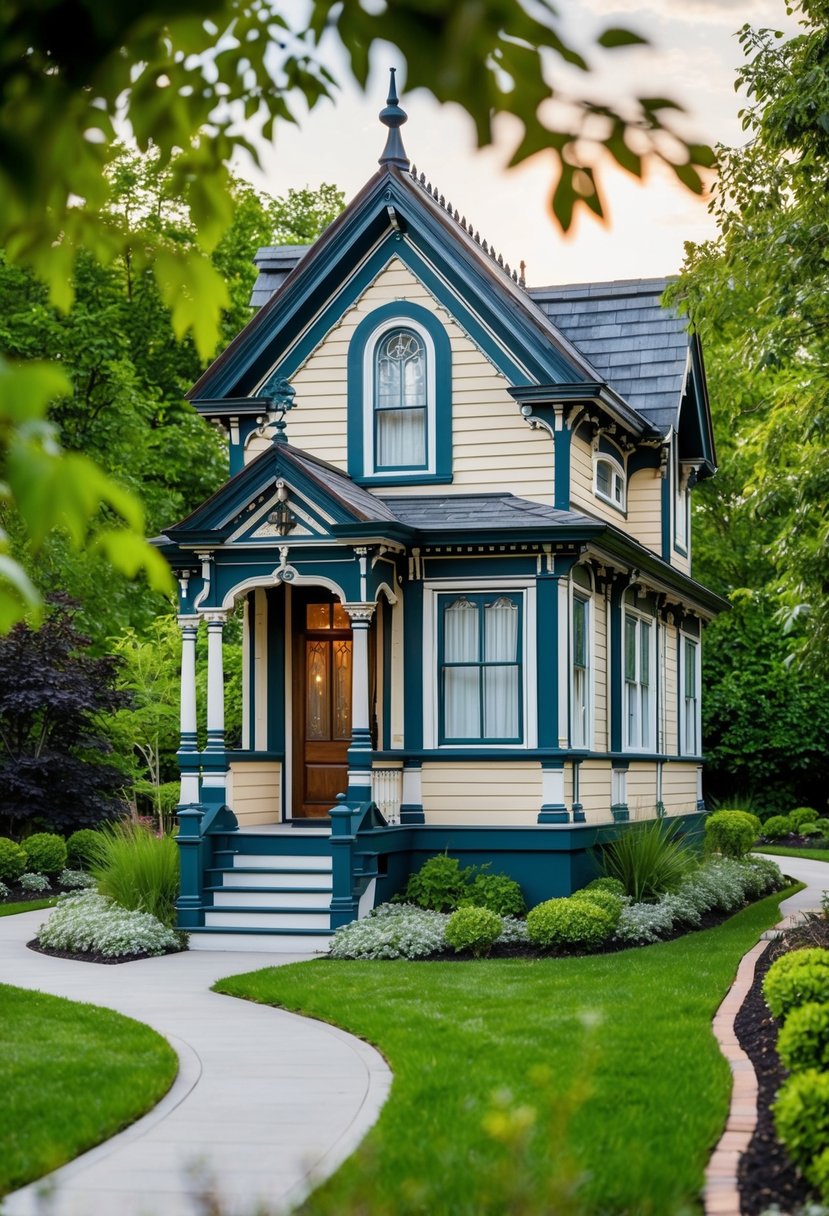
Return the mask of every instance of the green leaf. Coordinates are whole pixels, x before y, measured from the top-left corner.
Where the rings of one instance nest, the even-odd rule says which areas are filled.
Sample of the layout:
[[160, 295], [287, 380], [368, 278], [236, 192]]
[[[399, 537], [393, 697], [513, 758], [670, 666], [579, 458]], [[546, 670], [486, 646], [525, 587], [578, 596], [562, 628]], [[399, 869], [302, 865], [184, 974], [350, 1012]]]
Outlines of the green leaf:
[[17, 426], [30, 420], [44, 418], [48, 405], [57, 398], [71, 394], [71, 385], [66, 375], [57, 365], [38, 361], [23, 363], [11, 363], [0, 357], [0, 427], [5, 421]]
[[0, 554], [0, 635], [6, 634], [17, 623], [26, 617], [36, 625], [41, 617], [41, 601], [37, 591], [25, 571], [19, 563], [6, 554]]
[[609, 27], [602, 32], [596, 40], [598, 45], [607, 49], [611, 49], [634, 45], [649, 45], [648, 39], [628, 29], [615, 27]]
[[169, 567], [161, 554], [141, 536], [123, 529], [105, 529], [96, 534], [93, 544], [93, 550], [103, 553], [113, 567], [132, 580], [143, 570], [151, 589], [169, 594], [175, 591], [175, 582]]

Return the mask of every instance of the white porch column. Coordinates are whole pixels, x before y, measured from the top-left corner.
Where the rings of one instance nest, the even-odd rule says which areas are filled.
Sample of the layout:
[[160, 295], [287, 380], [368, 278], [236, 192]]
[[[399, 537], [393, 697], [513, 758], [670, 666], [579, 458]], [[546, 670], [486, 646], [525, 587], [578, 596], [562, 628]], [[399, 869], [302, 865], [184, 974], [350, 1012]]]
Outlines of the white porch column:
[[199, 775], [197, 765], [193, 765], [193, 759], [198, 753], [197, 732], [195, 653], [199, 620], [198, 616], [178, 616], [178, 623], [182, 632], [180, 699], [180, 733], [179, 756], [181, 772], [180, 803], [185, 805], [199, 802]]
[[348, 801], [368, 801], [371, 797], [371, 782], [372, 752], [370, 726], [368, 633], [375, 608], [373, 603], [348, 603], [343, 605], [351, 620], [353, 645], [352, 696], [352, 729], [351, 742], [348, 753]]
[[207, 623], [208, 641], [207, 727], [206, 752], [224, 752], [225, 745], [224, 726], [223, 632], [226, 616], [226, 612], [207, 612], [205, 618]]

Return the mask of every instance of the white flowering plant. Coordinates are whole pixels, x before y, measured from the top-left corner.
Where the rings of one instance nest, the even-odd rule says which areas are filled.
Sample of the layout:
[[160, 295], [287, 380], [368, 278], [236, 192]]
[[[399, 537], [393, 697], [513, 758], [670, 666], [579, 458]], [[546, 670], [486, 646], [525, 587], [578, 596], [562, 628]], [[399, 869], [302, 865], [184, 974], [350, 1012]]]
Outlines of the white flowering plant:
[[51, 890], [51, 885], [48, 878], [44, 874], [31, 872], [26, 872], [21, 875], [18, 881], [22, 890], [28, 893], [41, 894]]
[[93, 887], [95, 886], [95, 881], [90, 874], [83, 870], [64, 868], [57, 877], [57, 884], [65, 890], [81, 890]]
[[62, 897], [48, 920], [41, 925], [38, 934], [39, 944], [47, 949], [84, 953], [93, 953], [113, 958], [139, 954], [158, 955], [181, 947], [179, 936], [150, 914], [126, 909], [113, 901], [90, 890], [78, 893]]
[[336, 930], [329, 947], [330, 957], [342, 959], [372, 959], [421, 958], [443, 950], [445, 946], [445, 928], [449, 915], [404, 905], [383, 905], [370, 916], [341, 927]]
[[10, 893], [8, 886], [0, 880], [0, 900], [4, 900], [7, 899]]

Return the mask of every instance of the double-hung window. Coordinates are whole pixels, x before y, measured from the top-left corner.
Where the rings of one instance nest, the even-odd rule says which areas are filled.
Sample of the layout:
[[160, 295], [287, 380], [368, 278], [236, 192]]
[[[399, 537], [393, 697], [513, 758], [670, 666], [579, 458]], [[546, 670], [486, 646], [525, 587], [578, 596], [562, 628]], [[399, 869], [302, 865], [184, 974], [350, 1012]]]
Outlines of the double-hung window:
[[427, 431], [428, 395], [427, 355], [423, 340], [413, 329], [397, 328], [382, 335], [376, 345], [374, 367], [374, 470], [393, 471], [421, 469], [427, 465]]
[[624, 689], [625, 747], [634, 750], [653, 750], [655, 746], [655, 715], [656, 706], [654, 668], [654, 646], [655, 634], [653, 622], [629, 613], [624, 614]]
[[681, 635], [682, 659], [680, 676], [682, 693], [680, 719], [681, 754], [695, 756], [700, 754], [699, 673], [699, 644], [692, 639]]
[[589, 744], [589, 600], [575, 594], [572, 603], [572, 692], [571, 715], [572, 720], [571, 745], [575, 748], [587, 748]]
[[522, 597], [516, 593], [464, 594], [456, 595], [442, 594], [438, 596], [440, 693], [439, 698], [440, 738], [443, 743], [479, 742], [518, 743], [523, 742]]

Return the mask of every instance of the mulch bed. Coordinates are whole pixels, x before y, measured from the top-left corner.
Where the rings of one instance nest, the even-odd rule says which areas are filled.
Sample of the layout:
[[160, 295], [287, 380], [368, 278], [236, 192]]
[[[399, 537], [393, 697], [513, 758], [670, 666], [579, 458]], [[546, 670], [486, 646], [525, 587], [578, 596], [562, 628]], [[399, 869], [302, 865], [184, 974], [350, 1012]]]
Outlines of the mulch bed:
[[9, 890], [9, 894], [0, 900], [0, 905], [32, 902], [47, 899], [53, 899], [62, 894], [77, 894], [77, 888], [65, 888], [52, 882], [50, 889], [43, 892], [34, 892], [25, 890], [17, 884], [6, 882], [5, 884]]
[[[144, 959], [161, 957], [162, 955], [144, 952], [118, 957], [109, 957], [101, 954], [88, 952], [73, 952], [42, 948], [37, 938], [26, 943], [27, 947], [36, 952], [53, 957], [84, 962], [111, 965], [139, 961]], [[182, 952], [178, 950], [170, 949], [161, 954], [173, 954]]]
[[761, 986], [764, 977], [774, 959], [790, 950], [810, 946], [829, 947], [829, 922], [816, 919], [788, 932], [784, 937], [771, 943], [758, 962], [752, 987], [735, 1021], [735, 1028], [739, 1043], [751, 1061], [758, 1079], [758, 1121], [752, 1140], [738, 1167], [738, 1181], [742, 1216], [757, 1216], [776, 1204], [786, 1213], [794, 1212], [813, 1197], [810, 1189], [791, 1162], [775, 1134], [771, 1107], [778, 1090], [788, 1075], [779, 1060], [776, 1050], [778, 1024], [771, 1016], [762, 997]]

